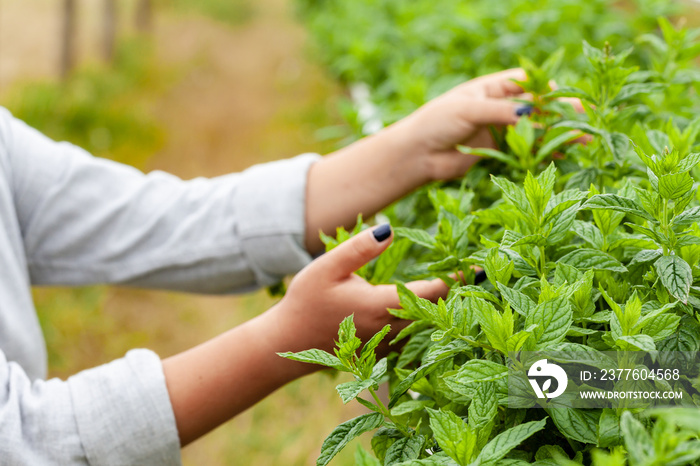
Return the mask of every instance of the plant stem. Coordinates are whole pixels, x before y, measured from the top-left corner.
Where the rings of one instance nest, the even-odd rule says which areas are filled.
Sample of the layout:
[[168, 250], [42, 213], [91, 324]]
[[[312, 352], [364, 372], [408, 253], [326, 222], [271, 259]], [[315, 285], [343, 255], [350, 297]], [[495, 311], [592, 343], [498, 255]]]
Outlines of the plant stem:
[[540, 276], [546, 278], [546, 265], [545, 250], [544, 246], [539, 246], [540, 258]]
[[472, 345], [493, 351], [498, 351], [497, 349], [491, 346], [477, 341], [461, 335], [457, 335], [457, 339], [458, 338]]
[[[661, 223], [662, 229], [666, 238], [668, 238], [668, 200], [666, 200], [663, 202]], [[664, 243], [663, 247], [663, 251], [664, 255], [669, 255], [668, 247]]]
[[375, 390], [371, 387], [367, 388], [374, 399], [376, 404], [384, 416], [390, 420], [394, 424], [397, 429], [407, 437], [410, 437], [410, 433], [404, 426], [397, 422], [393, 416], [391, 415], [390, 411], [384, 404], [378, 396]]

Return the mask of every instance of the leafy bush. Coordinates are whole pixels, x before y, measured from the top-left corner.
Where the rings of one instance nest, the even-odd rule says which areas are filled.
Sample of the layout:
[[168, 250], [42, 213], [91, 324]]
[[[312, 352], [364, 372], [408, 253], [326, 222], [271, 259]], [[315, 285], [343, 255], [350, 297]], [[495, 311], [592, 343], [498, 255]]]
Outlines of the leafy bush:
[[[300, 13], [317, 44], [317, 53], [335, 76], [345, 83], [364, 82], [371, 88], [373, 100], [380, 110], [380, 117], [386, 122], [392, 122], [404, 116], [425, 102], [461, 82], [480, 75], [519, 65], [520, 54], [540, 63], [560, 47], [566, 56], [565, 67], [557, 77], [566, 83], [577, 76], [585, 61], [579, 52], [582, 40], [599, 45], [610, 38], [620, 48], [631, 47], [640, 32], [653, 31], [657, 17], [677, 10], [677, 3], [666, 0], [631, 0], [622, 4], [612, 0], [503, 0], [496, 3], [490, 0], [416, 0], [406, 1], [382, 0], [324, 1], [298, 0]], [[635, 54], [633, 64], [641, 64], [644, 58]]]
[[[325, 465], [356, 436], [373, 430], [372, 453], [358, 448], [358, 465], [598, 464], [603, 465], [697, 464], [700, 459], [700, 431], [697, 363], [689, 364], [677, 380], [649, 380], [647, 386], [683, 392], [682, 408], [658, 409], [649, 402], [584, 410], [548, 401], [535, 408], [523, 407], [509, 399], [508, 368], [525, 351], [552, 351], [586, 356], [573, 362], [584, 364], [605, 359], [605, 352], [648, 354], [658, 351], [700, 351], [700, 240], [698, 190], [694, 175], [700, 159], [697, 142], [700, 131], [696, 89], [699, 76], [692, 59], [700, 53], [699, 32], [675, 28], [664, 18], [659, 20], [661, 35], [646, 33], [621, 41], [637, 44], [636, 48], [593, 47], [584, 41], [582, 55], [564, 49], [521, 62], [529, 76], [522, 86], [533, 95], [535, 112], [501, 134], [494, 132], [498, 150], [461, 149], [485, 157], [458, 185], [431, 186], [386, 210], [400, 239], [382, 258], [359, 272], [373, 283], [437, 276], [452, 285], [448, 298], [435, 304], [417, 297], [399, 283], [400, 308], [389, 312], [413, 322], [393, 340], [404, 344], [400, 351], [378, 361], [374, 350], [390, 329], [385, 328], [364, 345], [356, 336], [351, 316], [341, 324], [335, 354], [312, 350], [282, 356], [329, 367], [354, 376], [336, 387], [344, 403], [356, 400], [371, 411], [338, 426], [325, 441], [317, 464]], [[568, 85], [552, 91], [548, 80], [574, 62]], [[386, 405], [376, 393], [379, 384], [389, 381], [391, 400]], [[585, 112], [578, 114], [562, 97], [580, 98]], [[488, 280], [477, 285], [474, 266], [484, 268]], [[568, 144], [583, 133], [590, 138], [585, 144]], [[645, 367], [649, 359], [619, 367]], [[599, 11], [601, 27], [611, 18]], [[339, 5], [346, 2], [324, 2], [322, 8]], [[340, 230], [339, 242], [352, 235]], [[326, 237], [328, 248], [337, 242]]]

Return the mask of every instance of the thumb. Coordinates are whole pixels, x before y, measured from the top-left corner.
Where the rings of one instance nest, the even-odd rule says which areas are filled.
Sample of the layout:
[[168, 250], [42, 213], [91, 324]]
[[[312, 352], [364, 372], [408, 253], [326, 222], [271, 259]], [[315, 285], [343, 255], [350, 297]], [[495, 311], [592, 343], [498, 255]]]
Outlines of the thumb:
[[391, 243], [393, 236], [391, 226], [387, 223], [365, 231], [346, 241], [317, 259], [315, 269], [324, 277], [334, 280], [339, 280], [347, 277], [384, 251]]

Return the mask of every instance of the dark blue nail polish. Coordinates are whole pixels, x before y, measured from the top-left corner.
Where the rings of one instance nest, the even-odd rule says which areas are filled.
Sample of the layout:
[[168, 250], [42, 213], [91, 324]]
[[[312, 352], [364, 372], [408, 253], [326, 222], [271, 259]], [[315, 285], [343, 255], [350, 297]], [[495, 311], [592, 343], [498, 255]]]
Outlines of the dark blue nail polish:
[[392, 230], [390, 224], [386, 223], [381, 225], [377, 227], [373, 230], [373, 235], [375, 239], [379, 242], [383, 242], [391, 236]]
[[486, 280], [487, 279], [486, 272], [483, 270], [482, 270], [475, 274], [474, 284], [478, 284]]
[[523, 105], [523, 106], [516, 108], [515, 113], [517, 117], [528, 116], [532, 114], [533, 108], [531, 105]]

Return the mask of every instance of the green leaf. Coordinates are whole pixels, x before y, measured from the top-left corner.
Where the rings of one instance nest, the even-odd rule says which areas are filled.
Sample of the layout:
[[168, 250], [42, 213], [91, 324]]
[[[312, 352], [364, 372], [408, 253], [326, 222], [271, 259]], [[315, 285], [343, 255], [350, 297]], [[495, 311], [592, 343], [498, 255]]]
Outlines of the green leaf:
[[571, 87], [562, 87], [547, 94], [546, 95], [547, 98], [551, 98], [570, 97], [588, 101], [595, 104], [596, 102], [594, 98], [589, 94], [583, 90], [577, 88]]
[[495, 383], [479, 383], [476, 388], [476, 394], [469, 405], [468, 414], [469, 425], [475, 429], [482, 428], [494, 420], [497, 414], [498, 402]]
[[421, 411], [427, 407], [433, 406], [434, 402], [430, 400], [409, 400], [397, 405], [391, 409], [391, 414], [394, 416], [399, 416], [412, 413], [416, 411]]
[[311, 349], [295, 353], [292, 352], [276, 353], [280, 356], [292, 360], [300, 362], [316, 364], [326, 366], [341, 371], [348, 372], [350, 369], [343, 365], [338, 358], [322, 350], [316, 349]]
[[529, 118], [520, 118], [515, 126], [508, 127], [506, 131], [506, 141], [513, 152], [522, 159], [528, 157], [531, 153], [535, 138], [535, 133], [533, 125]]
[[540, 348], [557, 343], [563, 340], [573, 321], [573, 313], [570, 305], [565, 297], [560, 297], [553, 300], [544, 302], [536, 306], [534, 310], [526, 316], [525, 325], [539, 325], [534, 331], [535, 340]]
[[576, 220], [573, 225], [573, 231], [582, 239], [590, 244], [593, 248], [602, 249], [604, 243], [604, 239], [602, 234], [596, 226], [589, 222], [580, 221]]
[[596, 194], [589, 199], [582, 205], [581, 209], [604, 209], [633, 214], [641, 217], [653, 222], [657, 221], [638, 204], [634, 200], [612, 194]]
[[536, 305], [528, 296], [518, 291], [503, 285], [501, 285], [499, 290], [504, 298], [516, 312], [523, 316], [527, 316], [535, 309]]
[[366, 389], [375, 385], [375, 381], [371, 379], [360, 381], [353, 381], [341, 384], [336, 387], [336, 389], [340, 396], [344, 404], [346, 404], [356, 398], [360, 393]]
[[641, 335], [626, 336], [622, 336], [616, 340], [616, 344], [620, 349], [622, 351], [644, 351], [648, 352], [655, 351], [656, 347], [653, 340], [650, 336], [639, 334]]
[[700, 153], [690, 153], [681, 160], [676, 168], [680, 172], [685, 172], [690, 170], [696, 166], [700, 161]]
[[372, 430], [381, 426], [384, 421], [384, 415], [377, 413], [368, 413], [345, 422], [337, 426], [329, 436], [325, 440], [321, 448], [321, 453], [316, 462], [317, 466], [326, 466], [350, 441], [364, 433]]
[[485, 148], [476, 148], [460, 145], [456, 148], [461, 152], [465, 154], [494, 159], [504, 163], [515, 168], [520, 168], [520, 163], [513, 157], [497, 150]]
[[477, 359], [472, 359], [461, 366], [456, 374], [450, 378], [463, 384], [472, 384], [484, 382], [489, 382], [501, 380], [506, 378], [508, 374], [508, 369], [501, 364], [487, 360]]
[[381, 427], [375, 433], [372, 438], [371, 443], [372, 449], [377, 458], [383, 463], [388, 448], [397, 440], [404, 437], [404, 434], [395, 428]]
[[671, 174], [659, 176], [658, 186], [659, 194], [666, 199], [677, 199], [683, 196], [693, 188], [693, 178], [687, 173], [683, 173]]
[[507, 179], [492, 176], [492, 180], [501, 190], [506, 198], [523, 213], [530, 213], [530, 209], [528, 201], [523, 189], [522, 189]]
[[643, 332], [645, 335], [649, 335], [654, 341], [660, 341], [672, 335], [676, 332], [681, 319], [681, 317], [675, 314], [662, 314], [651, 319], [644, 325]]
[[572, 141], [580, 136], [580, 134], [576, 132], [564, 132], [564, 133], [550, 139], [545, 142], [540, 148], [537, 152], [535, 158], [535, 163], [539, 163], [556, 151], [562, 145]]
[[479, 286], [471, 285], [460, 287], [454, 290], [455, 294], [465, 297], [469, 297], [485, 299], [493, 302], [498, 304], [498, 299], [491, 293], [483, 288]]
[[342, 321], [339, 327], [337, 347], [335, 350], [337, 356], [345, 365], [356, 357], [356, 352], [360, 347], [362, 343], [360, 339], [356, 335], [356, 329], [354, 323], [354, 316], [350, 315]]
[[422, 365], [405, 378], [394, 388], [388, 408], [392, 408], [403, 394], [417, 381], [426, 376], [436, 369], [442, 360], [440, 358], [429, 362], [424, 361]]
[[381, 462], [375, 458], [360, 445], [358, 445], [355, 455], [355, 466], [382, 466]]
[[613, 106], [616, 106], [632, 98], [641, 94], [647, 95], [659, 92], [664, 89], [664, 85], [660, 83], [633, 83], [624, 85], [617, 95], [609, 104]]
[[590, 269], [597, 270], [605, 270], [624, 273], [628, 271], [617, 259], [606, 253], [595, 249], [581, 248], [571, 252], [559, 259], [559, 263], [563, 263], [575, 267], [580, 270], [586, 270]]
[[474, 312], [480, 325], [482, 330], [493, 347], [505, 353], [507, 351], [506, 346], [506, 342], [513, 332], [513, 320], [512, 313], [507, 312], [508, 309], [502, 314], [497, 311], [491, 304], [478, 298], [471, 298], [468, 304], [473, 306]]
[[406, 238], [417, 244], [421, 245], [431, 250], [435, 248], [437, 243], [435, 239], [430, 234], [423, 230], [418, 229], [399, 227], [395, 227], [394, 231], [397, 236]]
[[391, 325], [387, 324], [368, 341], [364, 346], [360, 354], [360, 360], [364, 361], [369, 359], [370, 355], [373, 355], [376, 349], [380, 343], [391, 330]]
[[694, 207], [680, 214], [673, 219], [672, 224], [680, 226], [691, 225], [700, 222], [700, 207]]
[[624, 411], [620, 419], [620, 430], [623, 437], [626, 448], [630, 457], [631, 464], [647, 464], [655, 457], [654, 444], [650, 436], [639, 421], [634, 418], [630, 412]]
[[425, 437], [419, 435], [415, 435], [411, 437], [405, 437], [397, 440], [387, 449], [384, 464], [391, 465], [410, 460], [418, 459], [422, 451], [423, 444], [425, 443]]
[[597, 444], [597, 426], [599, 419], [599, 413], [591, 410], [582, 410], [564, 407], [558, 407], [548, 410], [549, 414], [559, 431], [567, 437], [580, 442], [593, 444]]
[[394, 466], [454, 466], [454, 463], [450, 457], [441, 452], [433, 455], [426, 458], [415, 460], [411, 460], [395, 464]]
[[692, 271], [687, 262], [678, 256], [673, 255], [671, 256], [662, 256], [654, 263], [657, 273], [662, 283], [670, 294], [682, 302], [687, 304], [690, 287], [693, 281]]
[[435, 439], [444, 452], [456, 461], [460, 465], [466, 466], [470, 463], [475, 450], [477, 437], [475, 432], [459, 417], [454, 413], [450, 411], [440, 411], [427, 408], [430, 418], [430, 426], [433, 432]]
[[543, 429], [547, 420], [546, 418], [539, 421], [530, 422], [513, 427], [503, 432], [492, 439], [482, 450], [478, 456], [477, 461], [481, 464], [498, 461], [528, 438], [537, 432]]

